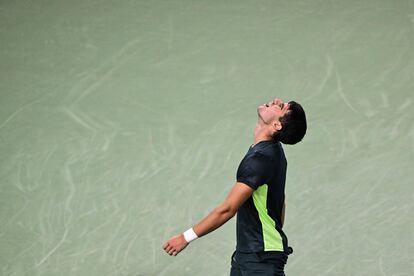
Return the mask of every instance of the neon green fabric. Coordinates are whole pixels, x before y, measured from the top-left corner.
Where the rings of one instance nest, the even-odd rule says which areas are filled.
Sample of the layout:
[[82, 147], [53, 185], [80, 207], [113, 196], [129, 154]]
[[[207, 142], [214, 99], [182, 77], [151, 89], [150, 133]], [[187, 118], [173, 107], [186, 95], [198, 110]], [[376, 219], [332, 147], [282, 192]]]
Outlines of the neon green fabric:
[[261, 221], [263, 231], [264, 251], [283, 251], [283, 247], [282, 238], [278, 232], [275, 227], [275, 222], [269, 215], [266, 208], [267, 202], [268, 185], [264, 184], [258, 188], [253, 194], [253, 198], [254, 204], [258, 212], [260, 221]]

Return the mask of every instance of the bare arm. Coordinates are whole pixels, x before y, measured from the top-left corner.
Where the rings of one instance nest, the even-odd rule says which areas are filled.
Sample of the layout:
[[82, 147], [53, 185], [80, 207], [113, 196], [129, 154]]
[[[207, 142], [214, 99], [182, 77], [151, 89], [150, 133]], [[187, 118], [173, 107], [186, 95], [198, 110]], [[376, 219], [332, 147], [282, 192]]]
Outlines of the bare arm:
[[[234, 216], [239, 208], [252, 194], [254, 190], [245, 184], [237, 182], [229, 193], [224, 201], [204, 218], [198, 224], [194, 225], [193, 229], [197, 236], [200, 237], [205, 235], [213, 231], [221, 226]], [[185, 240], [183, 234], [181, 234], [171, 238], [165, 243], [163, 247], [166, 252], [170, 255], [176, 256], [179, 252], [183, 250], [188, 244]]]
[[217, 207], [213, 211], [197, 224], [193, 228], [198, 237], [204, 236], [214, 230], [221, 226], [231, 218], [235, 215], [240, 206], [251, 196], [254, 190], [248, 186], [242, 183], [237, 182], [232, 189], [222, 204]]

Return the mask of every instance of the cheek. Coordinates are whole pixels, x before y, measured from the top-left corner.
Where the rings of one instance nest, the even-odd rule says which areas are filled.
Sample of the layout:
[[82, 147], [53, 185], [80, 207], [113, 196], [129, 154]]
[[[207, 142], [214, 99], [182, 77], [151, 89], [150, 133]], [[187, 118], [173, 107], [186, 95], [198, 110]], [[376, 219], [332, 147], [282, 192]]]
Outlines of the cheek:
[[276, 118], [278, 118], [282, 117], [285, 113], [285, 111], [279, 109], [278, 111], [277, 109], [274, 113]]
[[271, 110], [266, 110], [263, 115], [264, 119], [265, 118], [267, 119], [265, 120], [269, 122], [274, 120], [278, 117], [275, 116], [275, 112]]

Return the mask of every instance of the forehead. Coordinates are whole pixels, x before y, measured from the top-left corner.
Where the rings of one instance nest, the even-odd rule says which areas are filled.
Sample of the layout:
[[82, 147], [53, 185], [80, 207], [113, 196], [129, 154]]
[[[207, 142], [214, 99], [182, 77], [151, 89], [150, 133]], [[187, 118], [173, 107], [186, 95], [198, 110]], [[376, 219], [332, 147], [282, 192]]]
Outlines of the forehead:
[[288, 110], [290, 107], [290, 102], [286, 103], [285, 101], [284, 105], [284, 109], [286, 107]]

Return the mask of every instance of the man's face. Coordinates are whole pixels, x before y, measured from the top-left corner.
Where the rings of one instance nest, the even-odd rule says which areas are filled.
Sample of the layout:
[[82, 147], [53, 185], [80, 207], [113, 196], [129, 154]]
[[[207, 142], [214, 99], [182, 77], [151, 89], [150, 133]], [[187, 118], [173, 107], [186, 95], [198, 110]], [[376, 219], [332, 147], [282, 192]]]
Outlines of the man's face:
[[275, 122], [279, 122], [280, 118], [284, 116], [285, 114], [289, 112], [289, 105], [288, 103], [284, 103], [282, 100], [278, 99], [274, 99], [268, 103], [263, 104], [257, 107], [258, 116], [267, 124], [270, 124]]

